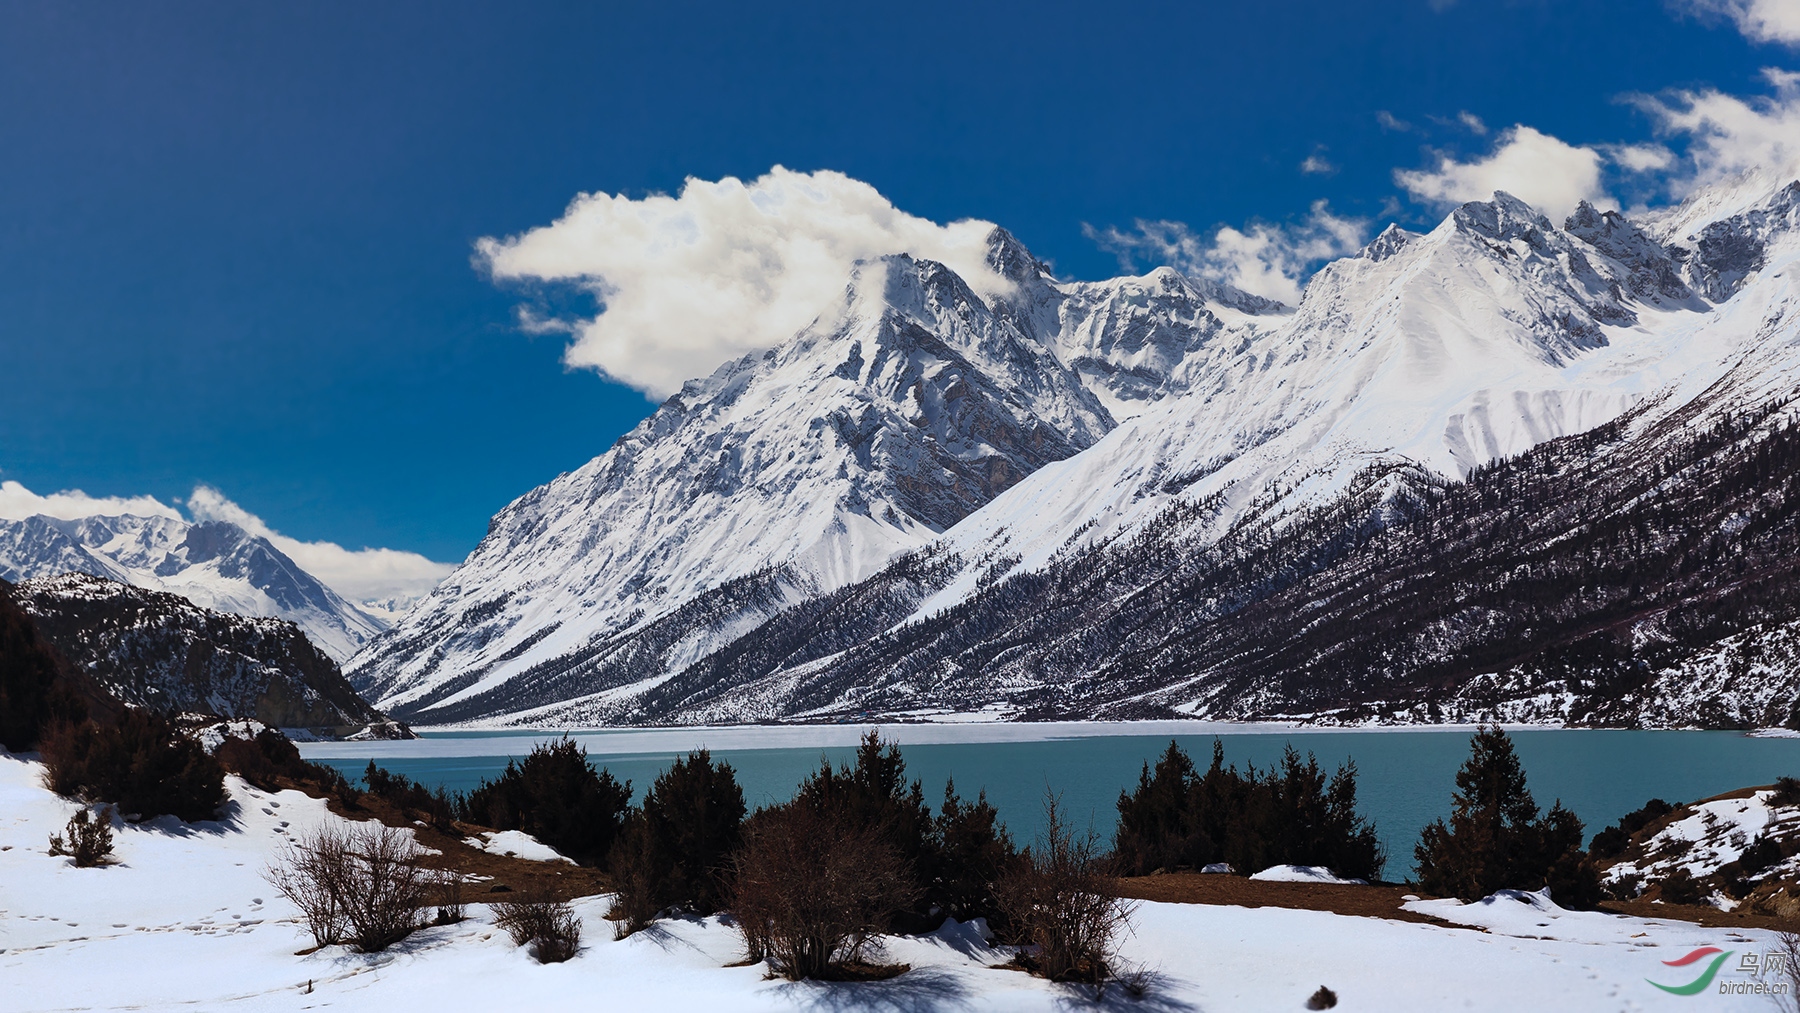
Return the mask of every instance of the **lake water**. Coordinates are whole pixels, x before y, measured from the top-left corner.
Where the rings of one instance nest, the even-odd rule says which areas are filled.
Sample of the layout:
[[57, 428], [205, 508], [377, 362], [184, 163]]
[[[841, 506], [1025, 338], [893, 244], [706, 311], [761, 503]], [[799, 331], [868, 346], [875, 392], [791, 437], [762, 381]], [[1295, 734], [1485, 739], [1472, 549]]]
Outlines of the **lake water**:
[[[1469, 730], [1322, 731], [1171, 723], [1122, 724], [885, 726], [883, 733], [901, 741], [909, 776], [921, 780], [934, 811], [948, 777], [966, 798], [983, 789], [1021, 844], [1038, 833], [1046, 788], [1060, 793], [1069, 813], [1111, 839], [1119, 793], [1175, 738], [1202, 768], [1210, 759], [1214, 734], [1223, 741], [1227, 763], [1269, 765], [1290, 741], [1303, 754], [1311, 750], [1329, 771], [1349, 757], [1358, 765], [1359, 809], [1374, 822], [1389, 854], [1386, 879], [1406, 878], [1420, 828], [1448, 814], [1456, 770], [1468, 756]], [[1511, 733], [1536, 799], [1545, 810], [1558, 798], [1585, 822], [1590, 835], [1653, 797], [1679, 803], [1800, 773], [1800, 738], [1755, 738], [1732, 732], [1570, 730], [1519, 730]], [[673, 757], [702, 744], [733, 765], [750, 806], [787, 799], [824, 755], [836, 763], [849, 759], [861, 728], [834, 726], [704, 729], [618, 730], [572, 733], [588, 750], [591, 760], [642, 792]], [[355, 781], [370, 760], [425, 784], [463, 791], [494, 775], [550, 733], [445, 732], [396, 743], [322, 743], [301, 745], [307, 758], [333, 765]]]

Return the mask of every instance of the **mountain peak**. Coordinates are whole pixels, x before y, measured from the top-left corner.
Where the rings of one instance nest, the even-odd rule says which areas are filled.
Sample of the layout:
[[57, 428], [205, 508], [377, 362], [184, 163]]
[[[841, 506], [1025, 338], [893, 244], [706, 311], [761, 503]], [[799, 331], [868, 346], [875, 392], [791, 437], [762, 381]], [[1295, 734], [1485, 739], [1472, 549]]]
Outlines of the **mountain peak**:
[[1361, 251], [1360, 256], [1370, 261], [1379, 262], [1387, 259], [1397, 253], [1409, 243], [1419, 238], [1419, 234], [1408, 231], [1395, 224], [1390, 224]]
[[997, 226], [987, 235], [988, 250], [986, 262], [994, 271], [1015, 284], [1023, 284], [1051, 274], [1049, 266], [1035, 257], [1011, 232], [1003, 227]]
[[20, 520], [0, 520], [0, 578], [16, 581], [76, 571], [145, 588], [179, 594], [200, 606], [248, 616], [281, 618], [297, 623], [321, 649], [338, 659], [347, 658], [385, 626], [303, 570], [269, 541], [225, 520], [193, 523], [169, 517], [120, 514], [63, 520], [40, 515]]
[[1544, 236], [1557, 231], [1549, 219], [1530, 205], [1506, 192], [1497, 190], [1491, 201], [1474, 201], [1463, 204], [1452, 212], [1450, 221], [1458, 230], [1475, 233], [1503, 242], [1521, 238], [1534, 248], [1542, 248]]

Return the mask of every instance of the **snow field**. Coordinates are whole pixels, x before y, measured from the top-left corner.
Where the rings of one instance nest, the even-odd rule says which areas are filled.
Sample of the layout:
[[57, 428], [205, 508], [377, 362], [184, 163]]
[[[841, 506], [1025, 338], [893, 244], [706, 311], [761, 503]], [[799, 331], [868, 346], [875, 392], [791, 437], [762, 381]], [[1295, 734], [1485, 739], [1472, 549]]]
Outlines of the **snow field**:
[[[574, 903], [584, 923], [583, 949], [566, 965], [540, 965], [493, 926], [487, 906], [475, 903], [462, 924], [425, 929], [384, 954], [362, 955], [338, 946], [298, 956], [311, 942], [292, 907], [269, 888], [259, 873], [285, 836], [332, 817], [321, 802], [295, 792], [263, 793], [231, 778], [232, 811], [222, 821], [190, 827], [167, 821], [116, 830], [117, 865], [87, 870], [46, 854], [45, 842], [77, 808], [39, 786], [39, 764], [0, 754], [0, 1010], [16, 1013], [80, 1009], [188, 1010], [599, 1009], [1052, 1011], [1089, 1003], [1079, 992], [996, 967], [1011, 955], [984, 942], [979, 924], [948, 924], [934, 935], [885, 939], [886, 958], [913, 968], [888, 982], [794, 983], [764, 979], [764, 967], [728, 967], [742, 955], [738, 933], [720, 918], [664, 921], [623, 941], [612, 940], [603, 895]], [[1296, 910], [1139, 903], [1121, 955], [1151, 974], [1152, 991], [1139, 1001], [1112, 990], [1103, 1005], [1113, 1009], [1231, 1011], [1297, 1010], [1320, 984], [1338, 992], [1341, 1010], [1694, 1010], [1742, 998], [1666, 996], [1644, 978], [1680, 983], [1693, 975], [1661, 964], [1706, 944], [1732, 950], [1772, 950], [1768, 933], [1737, 934], [1674, 922], [1562, 911], [1539, 895], [1505, 893], [1478, 904], [1424, 900], [1407, 906], [1476, 930]]]

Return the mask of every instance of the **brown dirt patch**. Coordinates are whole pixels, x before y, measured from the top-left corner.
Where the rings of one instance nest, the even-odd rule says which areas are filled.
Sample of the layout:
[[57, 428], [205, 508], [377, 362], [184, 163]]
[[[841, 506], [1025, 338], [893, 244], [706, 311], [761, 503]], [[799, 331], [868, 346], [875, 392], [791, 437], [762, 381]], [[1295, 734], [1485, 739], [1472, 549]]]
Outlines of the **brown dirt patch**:
[[[1302, 909], [1478, 930], [1400, 908], [1406, 895], [1430, 897], [1406, 886], [1389, 884], [1349, 885], [1255, 881], [1233, 875], [1180, 872], [1162, 875], [1114, 879], [1120, 897], [1158, 902]], [[1721, 911], [1708, 906], [1653, 903], [1646, 899], [1627, 902], [1605, 901], [1600, 909], [1647, 919], [1685, 922], [1713, 928], [1793, 930], [1793, 922], [1772, 915]]]
[[1794, 931], [1794, 921], [1767, 914], [1722, 911], [1708, 906], [1657, 903], [1642, 898], [1628, 902], [1606, 901], [1600, 905], [1602, 910], [1618, 912], [1641, 918], [1689, 922], [1706, 927], [1729, 928], [1752, 928], [1779, 931]]
[[1159, 902], [1284, 908], [1323, 911], [1345, 915], [1386, 918], [1393, 920], [1450, 925], [1441, 919], [1401, 909], [1406, 895], [1425, 896], [1404, 886], [1387, 884], [1351, 885], [1257, 881], [1234, 875], [1178, 872], [1161, 875], [1115, 879], [1120, 897]]
[[443, 853], [424, 857], [419, 864], [427, 868], [452, 870], [483, 879], [464, 885], [464, 901], [483, 904], [525, 892], [562, 901], [611, 891], [610, 877], [600, 870], [559, 862], [539, 862], [493, 854], [463, 843], [463, 839], [491, 829], [461, 822], [455, 824], [455, 836], [416, 821], [419, 814], [404, 812], [386, 800], [365, 792], [354, 809], [321, 792], [316, 785], [279, 777], [278, 786], [325, 798], [331, 811], [347, 819], [362, 821], [374, 818], [390, 826], [413, 829], [419, 844]]

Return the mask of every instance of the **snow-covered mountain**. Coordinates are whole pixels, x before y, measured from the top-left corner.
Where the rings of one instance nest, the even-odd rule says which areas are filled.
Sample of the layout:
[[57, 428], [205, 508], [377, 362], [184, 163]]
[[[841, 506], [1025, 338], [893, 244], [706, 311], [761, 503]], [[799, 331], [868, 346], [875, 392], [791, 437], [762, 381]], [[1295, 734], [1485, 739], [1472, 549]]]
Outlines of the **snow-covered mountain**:
[[264, 538], [224, 520], [194, 523], [168, 516], [92, 516], [70, 519], [36, 515], [16, 520], [0, 518], [0, 579], [15, 582], [67, 573], [84, 573], [148, 589], [175, 593], [204, 608], [250, 616], [283, 619], [297, 624], [320, 649], [338, 661], [343, 661], [386, 626], [312, 576]]
[[[898, 255], [862, 265], [841, 304], [784, 346], [726, 364], [707, 379], [692, 382], [604, 455], [509, 505], [468, 561], [386, 636], [352, 660], [347, 673], [364, 692], [411, 711], [509, 707], [524, 697], [543, 703], [602, 691], [626, 697], [740, 636], [783, 608], [861, 579], [931, 541], [1038, 468], [1089, 447], [1116, 424], [1105, 402], [1122, 403], [1176, 385], [1183, 357], [1227, 329], [1207, 302], [1208, 291], [1169, 274], [1096, 285], [1060, 285], [1009, 233], [994, 231], [988, 263], [1012, 285], [1010, 294], [988, 302], [945, 266]], [[1093, 389], [1064, 358], [1068, 347], [1083, 348], [1088, 374], [1131, 380]], [[1251, 310], [1277, 308], [1233, 292]], [[1240, 319], [1245, 309], [1218, 308]]]
[[[1800, 394], [1800, 326], [1785, 269], [1800, 255], [1800, 186], [1749, 178], [1639, 222], [1584, 206], [1560, 228], [1509, 195], [1460, 207], [1424, 236], [1391, 227], [1359, 254], [1322, 268], [1292, 310], [1193, 282], [1171, 271], [1101, 283], [1059, 283], [1003, 232], [991, 256], [1015, 288], [987, 303], [941, 266], [899, 259], [865, 267], [839, 313], [778, 349], [738, 361], [684, 390], [605, 456], [518, 501], [497, 517], [485, 543], [422, 607], [350, 663], [352, 681], [411, 719], [555, 722], [754, 720], [953, 709], [1065, 715], [1167, 711], [1239, 716], [1329, 708], [1380, 696], [1375, 686], [1282, 684], [1264, 663], [1173, 648], [1171, 637], [1254, 654], [1270, 645], [1234, 638], [1272, 597], [1329, 571], [1344, 549], [1438, 510], [1483, 511], [1442, 490], [1477, 488], [1499, 462], [1560, 476], [1571, 437], [1621, 423], [1619, 468], [1642, 470], [1684, 452], [1683, 432], [1730, 424]], [[1444, 688], [1481, 673], [1430, 666], [1412, 645], [1386, 679], [1402, 705], [1425, 665]], [[1685, 485], [1699, 503], [1730, 499], [1700, 465]], [[1611, 502], [1624, 486], [1562, 483], [1567, 493]], [[1615, 508], [1646, 522], [1642, 495]], [[1754, 433], [1713, 449], [1738, 454]]]

